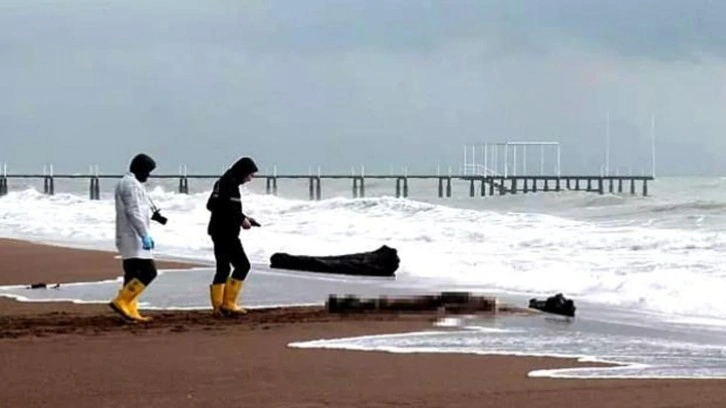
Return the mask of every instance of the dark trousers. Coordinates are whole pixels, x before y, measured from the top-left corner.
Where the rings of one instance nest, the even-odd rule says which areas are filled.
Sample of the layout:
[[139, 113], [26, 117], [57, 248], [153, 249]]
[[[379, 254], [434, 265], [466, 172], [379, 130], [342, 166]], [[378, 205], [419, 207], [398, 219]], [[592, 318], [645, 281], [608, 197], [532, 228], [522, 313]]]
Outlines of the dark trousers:
[[224, 284], [229, 277], [231, 269], [230, 265], [234, 267], [232, 274], [232, 278], [236, 280], [245, 280], [251, 267], [250, 263], [238, 237], [223, 237], [213, 236], [214, 252], [216, 263], [216, 273], [213, 280], [213, 284]]
[[157, 277], [157, 271], [154, 260], [150, 259], [131, 258], [123, 260], [124, 280], [124, 286], [130, 281], [135, 278], [142, 282], [146, 287]]

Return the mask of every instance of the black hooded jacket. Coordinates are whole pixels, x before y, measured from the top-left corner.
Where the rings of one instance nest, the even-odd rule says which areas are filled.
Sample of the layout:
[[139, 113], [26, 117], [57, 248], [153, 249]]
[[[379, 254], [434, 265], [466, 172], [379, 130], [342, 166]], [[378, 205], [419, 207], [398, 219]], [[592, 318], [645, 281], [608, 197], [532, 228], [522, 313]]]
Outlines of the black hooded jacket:
[[208, 229], [208, 234], [214, 237], [225, 238], [231, 238], [238, 237], [240, 232], [242, 222], [245, 218], [242, 208], [239, 186], [243, 183], [245, 178], [258, 170], [252, 159], [246, 157], [239, 160], [228, 170], [224, 174], [220, 179], [215, 182], [213, 189], [207, 203], [207, 208], [211, 213]]

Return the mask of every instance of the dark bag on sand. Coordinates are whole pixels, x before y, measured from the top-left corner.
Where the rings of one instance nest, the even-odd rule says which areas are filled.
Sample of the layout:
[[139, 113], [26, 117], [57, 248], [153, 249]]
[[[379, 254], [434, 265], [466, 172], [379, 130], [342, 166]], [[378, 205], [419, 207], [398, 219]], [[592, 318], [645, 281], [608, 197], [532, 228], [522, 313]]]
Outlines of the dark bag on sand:
[[384, 245], [376, 251], [336, 256], [302, 256], [279, 253], [273, 254], [270, 260], [272, 268], [308, 271], [326, 273], [365, 276], [390, 277], [394, 276], [400, 262], [396, 249], [391, 248]]
[[545, 312], [567, 316], [574, 317], [576, 308], [573, 301], [569, 299], [566, 299], [561, 293], [554, 296], [550, 297], [543, 301], [535, 299], [531, 299], [529, 303], [529, 308], [540, 310]]

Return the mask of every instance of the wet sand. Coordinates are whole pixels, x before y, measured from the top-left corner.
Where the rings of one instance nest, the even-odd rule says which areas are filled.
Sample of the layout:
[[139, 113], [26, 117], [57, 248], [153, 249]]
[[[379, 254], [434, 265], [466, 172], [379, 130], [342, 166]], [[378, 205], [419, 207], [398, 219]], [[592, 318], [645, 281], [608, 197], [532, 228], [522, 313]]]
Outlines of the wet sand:
[[[150, 324], [125, 324], [104, 305], [78, 305], [66, 302], [22, 303], [0, 297], [0, 407], [195, 407], [199, 406], [306, 407], [546, 407], [564, 404], [573, 407], [726, 407], [726, 392], [723, 381], [583, 380], [531, 379], [526, 374], [533, 369], [579, 366], [575, 361], [557, 359], [458, 355], [396, 354], [368, 352], [288, 349], [289, 342], [371, 334], [394, 333], [431, 328], [435, 315], [331, 315], [316, 307], [254, 310], [240, 319], [215, 319], [206, 311], [165, 312], [153, 311], [146, 313], [155, 318]], [[56, 283], [113, 279], [120, 275], [120, 261], [111, 253], [70, 249], [0, 239], [0, 284]], [[180, 263], [159, 264], [161, 268], [186, 267]]]

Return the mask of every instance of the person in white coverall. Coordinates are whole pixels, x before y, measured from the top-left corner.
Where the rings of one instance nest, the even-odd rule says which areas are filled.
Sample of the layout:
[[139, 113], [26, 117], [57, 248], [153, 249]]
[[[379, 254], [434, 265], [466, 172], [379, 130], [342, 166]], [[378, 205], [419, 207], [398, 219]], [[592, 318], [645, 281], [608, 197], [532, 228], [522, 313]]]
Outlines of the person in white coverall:
[[137, 304], [140, 295], [157, 276], [157, 270], [153, 258], [154, 241], [150, 234], [151, 205], [144, 187], [142, 183], [146, 182], [151, 172], [155, 169], [156, 165], [152, 158], [144, 154], [140, 154], [134, 157], [130, 165], [130, 171], [124, 175], [116, 187], [115, 194], [116, 224], [116, 246], [121, 255], [124, 273], [124, 284], [116, 297], [110, 302], [109, 306], [126, 320], [136, 322], [143, 322], [151, 319], [139, 313]]

